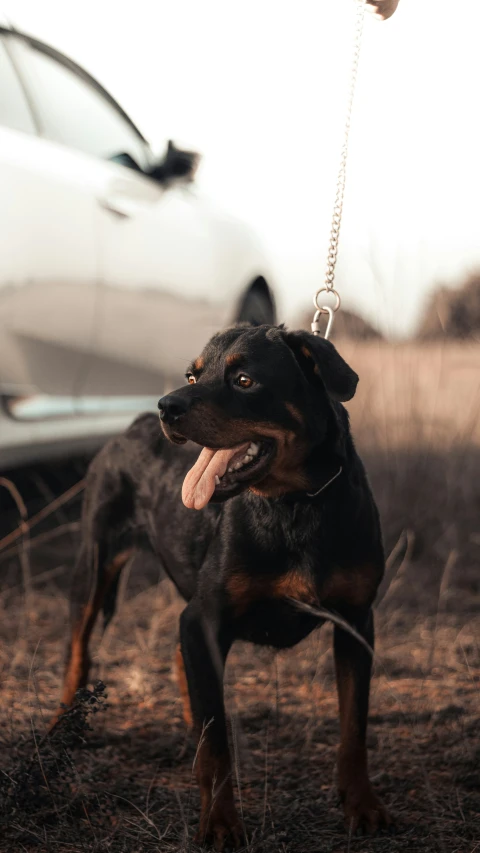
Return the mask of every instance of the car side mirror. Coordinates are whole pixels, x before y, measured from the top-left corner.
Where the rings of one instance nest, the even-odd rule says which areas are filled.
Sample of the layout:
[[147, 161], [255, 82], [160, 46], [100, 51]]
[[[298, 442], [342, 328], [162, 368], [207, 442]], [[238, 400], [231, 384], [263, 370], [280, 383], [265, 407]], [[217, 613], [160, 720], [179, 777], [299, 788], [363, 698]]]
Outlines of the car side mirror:
[[188, 151], [177, 148], [173, 141], [169, 139], [165, 155], [146, 172], [149, 177], [158, 182], [163, 184], [167, 184], [177, 179], [181, 179], [185, 181], [193, 181], [200, 161], [200, 155], [196, 152]]

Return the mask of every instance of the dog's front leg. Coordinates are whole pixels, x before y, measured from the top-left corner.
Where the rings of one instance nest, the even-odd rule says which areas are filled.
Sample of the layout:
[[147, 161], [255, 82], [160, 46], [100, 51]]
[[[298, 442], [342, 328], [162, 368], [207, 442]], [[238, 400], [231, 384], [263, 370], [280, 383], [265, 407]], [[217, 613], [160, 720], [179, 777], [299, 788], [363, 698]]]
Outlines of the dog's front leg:
[[[343, 803], [347, 822], [353, 833], [358, 829], [373, 833], [381, 826], [387, 826], [390, 822], [387, 812], [372, 788], [368, 773], [367, 760], [366, 737], [372, 655], [359, 641], [355, 636], [335, 625], [334, 634], [335, 663], [339, 701], [341, 739], [338, 756], [338, 781], [339, 793]], [[350, 613], [347, 618], [350, 623], [367, 642], [373, 651], [374, 639], [373, 614], [371, 609], [365, 612]]]
[[223, 679], [225, 662], [232, 640], [217, 613], [206, 613], [200, 603], [193, 599], [183, 612], [180, 621], [180, 640], [189, 692], [193, 721], [198, 738], [196, 769], [200, 789], [201, 803], [200, 827], [196, 837], [196, 841], [213, 843], [216, 850], [223, 850], [226, 843], [237, 848], [242, 844], [243, 833], [234, 802], [223, 693]]

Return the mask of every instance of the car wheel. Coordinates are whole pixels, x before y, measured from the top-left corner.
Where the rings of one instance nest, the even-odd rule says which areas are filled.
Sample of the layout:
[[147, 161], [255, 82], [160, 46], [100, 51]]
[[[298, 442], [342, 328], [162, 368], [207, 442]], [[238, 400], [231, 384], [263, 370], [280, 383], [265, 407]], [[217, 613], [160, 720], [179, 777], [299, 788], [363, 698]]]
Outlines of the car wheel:
[[260, 325], [265, 324], [274, 325], [276, 322], [276, 312], [274, 298], [272, 293], [266, 282], [263, 278], [259, 278], [250, 286], [240, 301], [236, 314], [235, 322], [247, 322], [253, 325]]

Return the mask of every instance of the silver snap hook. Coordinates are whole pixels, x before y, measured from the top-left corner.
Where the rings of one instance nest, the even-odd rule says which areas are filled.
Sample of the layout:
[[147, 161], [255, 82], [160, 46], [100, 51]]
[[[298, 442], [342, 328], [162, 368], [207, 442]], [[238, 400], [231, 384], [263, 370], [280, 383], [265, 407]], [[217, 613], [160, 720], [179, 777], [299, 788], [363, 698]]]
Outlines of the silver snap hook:
[[322, 335], [319, 319], [322, 314], [328, 314], [328, 319], [326, 329], [324, 335], [323, 334], [324, 339], [328, 340], [330, 335], [333, 324], [335, 314], [335, 310], [328, 306], [323, 306], [315, 312], [313, 321], [311, 325], [311, 330], [314, 335]]

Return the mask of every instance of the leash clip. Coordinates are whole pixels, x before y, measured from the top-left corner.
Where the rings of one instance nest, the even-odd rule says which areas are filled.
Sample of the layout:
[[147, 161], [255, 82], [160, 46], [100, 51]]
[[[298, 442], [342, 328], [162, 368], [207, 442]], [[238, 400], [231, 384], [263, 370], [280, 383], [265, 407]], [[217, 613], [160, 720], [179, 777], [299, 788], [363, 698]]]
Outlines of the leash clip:
[[[333, 324], [335, 314], [340, 307], [341, 301], [339, 293], [332, 287], [324, 286], [318, 290], [315, 294], [313, 301], [316, 311], [311, 326], [311, 330], [314, 335], [321, 335], [322, 333], [320, 325], [320, 316], [327, 313], [328, 317], [327, 326], [323, 337], [328, 341]], [[332, 293], [335, 297], [335, 303], [333, 307], [323, 305], [322, 307], [318, 303], [319, 294], [326, 293]]]
[[323, 306], [322, 309], [318, 309], [315, 313], [313, 321], [311, 324], [311, 330], [313, 334], [319, 336], [323, 334], [320, 327], [320, 319], [319, 319], [322, 314], [329, 314], [325, 332], [323, 336], [325, 340], [328, 340], [330, 335], [333, 324], [334, 318], [334, 311], [331, 307]]

